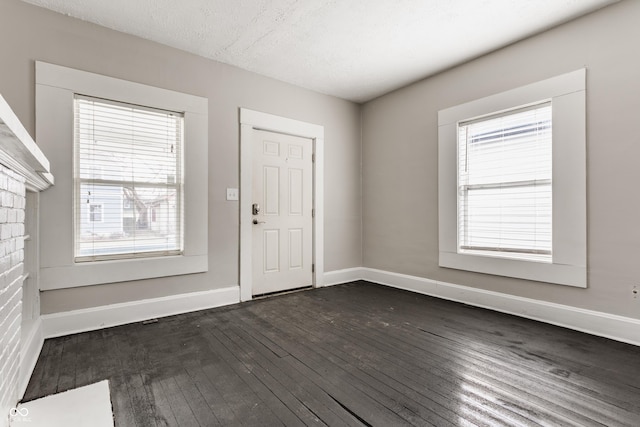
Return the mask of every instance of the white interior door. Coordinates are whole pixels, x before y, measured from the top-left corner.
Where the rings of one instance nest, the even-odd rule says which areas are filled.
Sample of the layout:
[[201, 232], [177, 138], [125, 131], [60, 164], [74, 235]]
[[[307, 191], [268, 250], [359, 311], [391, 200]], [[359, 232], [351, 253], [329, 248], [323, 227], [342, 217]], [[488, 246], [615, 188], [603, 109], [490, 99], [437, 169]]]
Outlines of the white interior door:
[[312, 172], [312, 140], [293, 136], [264, 131], [253, 130], [253, 190], [252, 259], [253, 295], [257, 295], [303, 287], [312, 285], [313, 277], [312, 267], [313, 227], [312, 221], [313, 195]]

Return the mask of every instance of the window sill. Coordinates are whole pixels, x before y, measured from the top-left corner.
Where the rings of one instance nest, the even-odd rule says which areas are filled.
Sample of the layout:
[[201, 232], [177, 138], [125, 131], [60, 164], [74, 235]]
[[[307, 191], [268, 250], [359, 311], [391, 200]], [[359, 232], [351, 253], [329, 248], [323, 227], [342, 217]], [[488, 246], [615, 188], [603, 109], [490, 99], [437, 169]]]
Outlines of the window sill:
[[439, 264], [442, 267], [488, 274], [519, 278], [529, 280], [563, 285], [583, 288], [587, 288], [587, 271], [586, 266], [569, 265], [540, 262], [464, 254], [440, 251]]
[[517, 260], [529, 262], [536, 262], [549, 264], [552, 263], [552, 257], [548, 255], [529, 254], [525, 255], [515, 253], [501, 252], [497, 251], [493, 252], [478, 250], [469, 249], [465, 249], [457, 252], [462, 255], [481, 256], [492, 258], [513, 260]]
[[174, 256], [118, 260], [83, 263], [76, 263], [72, 265], [55, 267], [41, 268], [40, 289], [47, 290], [60, 289], [120, 282], [206, 272], [208, 268], [208, 255]]

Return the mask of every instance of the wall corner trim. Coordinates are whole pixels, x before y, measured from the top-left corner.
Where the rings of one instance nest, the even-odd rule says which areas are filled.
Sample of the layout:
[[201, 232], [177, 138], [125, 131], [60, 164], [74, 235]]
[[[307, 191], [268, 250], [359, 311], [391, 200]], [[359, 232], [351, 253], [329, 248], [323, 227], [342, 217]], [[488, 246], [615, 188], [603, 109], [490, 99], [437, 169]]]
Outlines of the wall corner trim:
[[360, 280], [362, 280], [363, 276], [363, 268], [359, 267], [354, 268], [350, 268], [339, 270], [329, 271], [324, 273], [324, 282], [323, 286], [326, 287], [350, 282]]
[[24, 341], [21, 346], [20, 361], [18, 388], [18, 395], [21, 400], [23, 398], [32, 374], [40, 354], [44, 343], [42, 324], [41, 318], [39, 317], [34, 324], [25, 338], [23, 334]]
[[635, 345], [640, 347], [640, 319], [626, 317], [554, 303], [516, 296], [414, 276], [363, 267], [326, 272], [325, 279], [328, 284], [336, 284], [359, 280], [364, 280], [374, 283], [414, 292], [522, 317], [555, 325]]
[[95, 307], [51, 314], [42, 315], [42, 333], [44, 338], [52, 338], [77, 333], [95, 330], [152, 319], [234, 304], [240, 302], [239, 286], [230, 287], [206, 291], [194, 292], [163, 297]]

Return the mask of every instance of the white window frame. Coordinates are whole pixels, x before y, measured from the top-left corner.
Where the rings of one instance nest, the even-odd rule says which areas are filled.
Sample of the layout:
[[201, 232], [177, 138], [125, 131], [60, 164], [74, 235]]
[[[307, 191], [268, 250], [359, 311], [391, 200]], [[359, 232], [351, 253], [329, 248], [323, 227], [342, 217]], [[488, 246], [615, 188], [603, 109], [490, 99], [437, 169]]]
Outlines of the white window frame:
[[[439, 111], [438, 115], [439, 169], [439, 265], [443, 267], [585, 288], [587, 287], [586, 188], [586, 68], [575, 71]], [[508, 111], [516, 107], [531, 105], [547, 100], [552, 102], [553, 173], [552, 250], [553, 254], [551, 263], [493, 257], [458, 252], [457, 171], [457, 137], [458, 123], [477, 117]]]
[[36, 129], [39, 144], [50, 156], [52, 168], [59, 171], [73, 171], [73, 139], [74, 95], [78, 94], [184, 113], [184, 168], [185, 172], [184, 203], [184, 254], [149, 258], [138, 258], [76, 263], [74, 259], [73, 196], [74, 188], [73, 173], [63, 173], [57, 183], [42, 199], [42, 204], [47, 213], [41, 217], [41, 290], [58, 289], [204, 272], [208, 270], [208, 99], [196, 96], [37, 61], [36, 66]]

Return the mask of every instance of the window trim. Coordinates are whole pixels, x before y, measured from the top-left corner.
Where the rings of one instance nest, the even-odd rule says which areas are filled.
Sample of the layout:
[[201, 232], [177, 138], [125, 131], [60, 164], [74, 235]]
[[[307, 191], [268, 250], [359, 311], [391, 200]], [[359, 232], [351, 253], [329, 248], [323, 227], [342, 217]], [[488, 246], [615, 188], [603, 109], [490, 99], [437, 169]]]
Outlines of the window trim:
[[71, 172], [61, 174], [56, 183], [42, 198], [42, 205], [47, 214], [41, 217], [41, 286], [41, 290], [58, 289], [204, 272], [208, 271], [208, 130], [208, 99], [196, 96], [42, 62], [36, 60], [36, 129], [39, 144], [50, 157], [52, 169], [63, 171], [73, 171], [73, 94], [81, 94], [89, 96], [184, 113], [184, 159], [185, 177], [184, 198], [185, 214], [183, 255], [171, 255], [159, 257], [125, 259], [75, 263], [74, 258], [73, 213], [73, 176]]
[[[438, 111], [439, 177], [439, 265], [443, 267], [578, 287], [587, 287], [586, 194], [586, 68], [575, 71]], [[498, 114], [551, 99], [553, 123], [553, 231], [553, 261], [549, 263], [458, 253], [457, 168], [457, 131], [459, 122], [492, 114]]]

